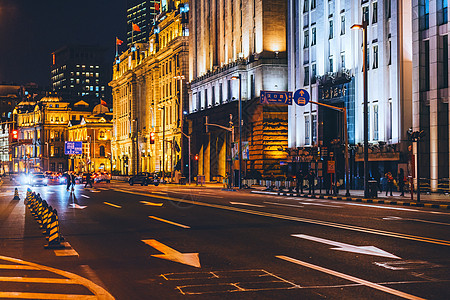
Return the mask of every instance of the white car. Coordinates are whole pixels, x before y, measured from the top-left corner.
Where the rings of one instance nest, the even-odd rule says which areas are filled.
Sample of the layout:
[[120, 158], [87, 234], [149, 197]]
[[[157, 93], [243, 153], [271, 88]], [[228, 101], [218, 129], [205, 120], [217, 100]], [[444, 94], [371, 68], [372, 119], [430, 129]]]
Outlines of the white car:
[[48, 182], [48, 178], [42, 173], [35, 173], [30, 176], [30, 185], [34, 186], [37, 185], [43, 185], [47, 186]]

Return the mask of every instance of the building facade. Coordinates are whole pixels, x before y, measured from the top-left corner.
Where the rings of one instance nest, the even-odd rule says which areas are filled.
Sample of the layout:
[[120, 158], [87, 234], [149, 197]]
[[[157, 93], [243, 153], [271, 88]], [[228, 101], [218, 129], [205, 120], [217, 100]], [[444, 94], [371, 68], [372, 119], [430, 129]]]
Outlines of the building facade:
[[114, 135], [112, 143], [113, 165], [113, 170], [118, 173], [126, 175], [135, 174], [139, 172], [171, 172], [181, 168], [186, 143], [182, 139], [183, 113], [187, 104], [187, 90], [186, 86], [188, 54], [188, 31], [187, 26], [189, 6], [187, 1], [175, 1], [174, 6], [162, 11], [156, 18], [153, 32], [149, 37], [149, 44], [135, 44], [122, 54], [114, 67], [113, 79], [110, 83], [113, 90], [113, 113]]
[[449, 157], [450, 153], [449, 142], [450, 123], [449, 94], [449, 45], [448, 2], [439, 0], [412, 0], [413, 30], [413, 131], [424, 131], [425, 136], [419, 142], [419, 152], [414, 142], [415, 166], [416, 173], [420, 167], [421, 185], [434, 191], [448, 190], [449, 166]]
[[[286, 1], [222, 1], [206, 1], [190, 0], [189, 40], [189, 111], [190, 129], [193, 134], [193, 150], [198, 156], [198, 161], [195, 167], [194, 173], [205, 176], [206, 181], [219, 180], [228, 173], [235, 174], [240, 167], [235, 160], [236, 156], [237, 141], [242, 140], [245, 151], [242, 156], [245, 161], [242, 172], [248, 175], [252, 171], [257, 171], [261, 174], [281, 173], [280, 159], [285, 158], [285, 152], [278, 150], [287, 147], [287, 106], [279, 106], [263, 105], [259, 103], [261, 90], [276, 91], [287, 91], [286, 34], [286, 20], [287, 5]], [[239, 129], [238, 114], [239, 96], [242, 101], [242, 137], [238, 135]], [[209, 126], [206, 132], [205, 120], [214, 125]], [[226, 129], [233, 127], [233, 133]]]
[[82, 100], [91, 104], [97, 104], [101, 98], [109, 103], [110, 97], [110, 91], [107, 84], [108, 80], [104, 58], [106, 49], [96, 46], [69, 45], [61, 48], [52, 53], [51, 80], [52, 90], [56, 92], [62, 97], [73, 103]]
[[[159, 13], [158, 5], [160, 1], [158, 0], [127, 0], [127, 48], [131, 47], [135, 43], [147, 43], [156, 17]], [[140, 32], [133, 32], [132, 28], [132, 24], [136, 24], [140, 28]]]
[[[367, 51], [369, 142], [369, 161], [371, 177], [378, 179], [388, 170], [395, 174], [400, 166], [407, 171], [408, 155], [407, 129], [412, 125], [412, 62], [411, 5], [409, 1], [364, 1], [348, 0], [342, 1], [288, 0], [288, 44], [289, 90], [306, 89], [314, 101], [347, 109], [347, 129], [350, 146], [350, 163], [353, 187], [361, 188], [363, 174], [363, 141], [364, 137], [363, 114], [364, 91], [363, 76], [363, 30], [351, 30], [352, 25], [367, 22]], [[323, 166], [317, 173], [326, 178], [325, 161], [336, 160], [337, 170], [344, 170], [343, 144], [344, 140], [344, 126], [342, 113], [312, 104], [301, 106], [294, 104], [289, 109], [289, 138], [290, 160], [296, 163], [296, 169], [312, 163], [313, 168]], [[339, 179], [344, 178], [344, 172], [340, 172]]]
[[101, 104], [97, 104], [89, 116], [82, 117], [81, 121], [75, 120], [69, 122], [68, 127], [68, 141], [79, 141], [83, 142], [82, 155], [69, 155], [69, 170], [74, 171], [77, 173], [90, 172], [96, 172], [101, 171], [110, 173], [112, 169], [111, 151], [112, 115], [107, 107]]

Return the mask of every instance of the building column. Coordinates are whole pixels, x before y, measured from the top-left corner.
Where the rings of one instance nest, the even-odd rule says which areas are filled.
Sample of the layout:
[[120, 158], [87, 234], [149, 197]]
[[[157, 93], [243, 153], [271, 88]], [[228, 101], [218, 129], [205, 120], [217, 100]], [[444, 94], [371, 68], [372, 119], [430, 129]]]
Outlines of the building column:
[[430, 149], [430, 184], [432, 192], [437, 190], [439, 161], [438, 160], [438, 126], [439, 122], [438, 117], [438, 99], [434, 98], [435, 99], [430, 99], [430, 125], [429, 129]]
[[226, 136], [225, 134], [225, 139], [223, 134], [222, 133], [219, 137], [218, 142], [217, 149], [218, 147], [218, 175], [220, 175], [224, 177], [226, 174], [226, 167], [227, 159], [226, 155], [227, 151], [226, 142]]

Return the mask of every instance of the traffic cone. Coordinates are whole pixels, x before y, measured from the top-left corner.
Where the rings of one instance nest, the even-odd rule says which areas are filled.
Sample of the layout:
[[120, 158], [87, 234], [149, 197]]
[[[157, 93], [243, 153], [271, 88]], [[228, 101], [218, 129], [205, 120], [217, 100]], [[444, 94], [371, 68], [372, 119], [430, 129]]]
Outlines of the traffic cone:
[[58, 221], [57, 211], [55, 210], [54, 209], [54, 213], [51, 218], [50, 223], [49, 233], [48, 240], [48, 244], [43, 247], [46, 249], [61, 249], [65, 248], [65, 245], [60, 242], [64, 240], [63, 239], [60, 234], [59, 222]]
[[26, 197], [24, 199], [24, 204], [27, 205], [30, 199], [31, 193], [31, 189], [29, 188], [27, 188]]
[[15, 192], [13, 200], [20, 200], [19, 193], [18, 195], [18, 190], [19, 189], [15, 188]]

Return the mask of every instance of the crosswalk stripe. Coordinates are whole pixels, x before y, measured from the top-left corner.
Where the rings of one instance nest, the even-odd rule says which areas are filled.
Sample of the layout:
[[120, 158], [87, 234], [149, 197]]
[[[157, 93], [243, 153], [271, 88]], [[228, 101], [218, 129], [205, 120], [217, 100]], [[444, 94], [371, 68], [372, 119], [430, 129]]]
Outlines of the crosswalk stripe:
[[98, 299], [98, 297], [96, 296], [89, 295], [67, 294], [60, 294], [38, 293], [16, 292], [0, 292], [0, 298], [5, 298], [28, 299], [59, 299], [63, 300], [68, 299], [87, 300], [91, 300]]
[[48, 283], [69, 284], [79, 284], [75, 281], [70, 279], [50, 278], [38, 277], [40, 278], [28, 277], [0, 277], [0, 282], [18, 282], [39, 283]]

